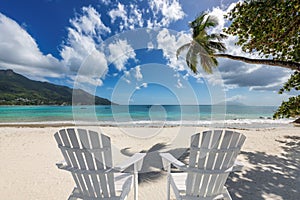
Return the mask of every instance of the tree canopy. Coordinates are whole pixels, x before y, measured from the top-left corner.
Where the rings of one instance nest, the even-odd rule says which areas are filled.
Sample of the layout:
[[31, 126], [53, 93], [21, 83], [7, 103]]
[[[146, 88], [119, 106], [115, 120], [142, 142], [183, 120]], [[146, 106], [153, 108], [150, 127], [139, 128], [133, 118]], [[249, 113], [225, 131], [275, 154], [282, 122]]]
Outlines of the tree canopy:
[[225, 30], [226, 33], [238, 36], [238, 40], [237, 45], [240, 45], [245, 52], [258, 52], [262, 57], [269, 58], [276, 60], [285, 61], [300, 62], [300, 36], [299, 38], [300, 30], [300, 0], [245, 0], [247, 1], [237, 3], [233, 10], [228, 13], [228, 17], [232, 22], [229, 28]]
[[[291, 62], [296, 64], [296, 65], [300, 63], [300, 0], [245, 0], [247, 1], [237, 3], [233, 9], [229, 12], [227, 16], [232, 22], [229, 28], [225, 29], [226, 33], [238, 36], [238, 41], [236, 44], [242, 47], [243, 51], [251, 53], [254, 52], [258, 52], [261, 57], [284, 62]], [[273, 118], [290, 117], [295, 117], [300, 116], [300, 95], [294, 97], [290, 97], [287, 102], [283, 102], [274, 115]], [[281, 95], [284, 91], [299, 90], [300, 88], [300, 67], [290, 68], [296, 70], [295, 72], [279, 92]]]

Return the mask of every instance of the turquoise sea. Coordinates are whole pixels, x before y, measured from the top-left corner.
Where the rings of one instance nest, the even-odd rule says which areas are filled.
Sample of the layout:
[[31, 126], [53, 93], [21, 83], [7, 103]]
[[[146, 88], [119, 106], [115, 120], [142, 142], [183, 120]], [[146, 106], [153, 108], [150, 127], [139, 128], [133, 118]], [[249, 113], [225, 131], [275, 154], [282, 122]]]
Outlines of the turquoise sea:
[[288, 124], [292, 120], [271, 120], [272, 116], [277, 107], [271, 106], [234, 106], [230, 105], [226, 106], [213, 106], [209, 105], [191, 106], [167, 105], [132, 105], [128, 106], [122, 105], [115, 105], [113, 106], [29, 106], [0, 106], [0, 124], [30, 124], [41, 123], [45, 124], [58, 123], [96, 124], [112, 126], [117, 125], [122, 125], [126, 126], [135, 125], [152, 125], [164, 123], [164, 125], [168, 125], [172, 126], [177, 125], [188, 125], [192, 126], [199, 125], [209, 125], [213, 123], [235, 125], [240, 124], [255, 125], [260, 124], [260, 126], [268, 124], [277, 125]]

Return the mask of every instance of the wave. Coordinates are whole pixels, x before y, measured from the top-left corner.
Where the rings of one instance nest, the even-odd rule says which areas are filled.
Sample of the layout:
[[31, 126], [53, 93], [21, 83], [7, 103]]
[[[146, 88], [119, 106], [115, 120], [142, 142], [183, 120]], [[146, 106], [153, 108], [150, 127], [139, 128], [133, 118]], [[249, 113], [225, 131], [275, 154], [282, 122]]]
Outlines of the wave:
[[233, 120], [209, 120], [187, 121], [153, 121], [149, 120], [131, 121], [125, 121], [121, 122], [113, 121], [97, 121], [93, 122], [89, 121], [50, 121], [28, 122], [7, 122], [0, 123], [0, 126], [92, 126], [127, 127], [171, 127], [182, 126], [195, 127], [199, 126], [210, 127], [217, 127], [240, 128], [260, 128], [277, 127], [289, 125], [294, 119], [279, 119], [275, 120], [269, 119], [235, 119]]

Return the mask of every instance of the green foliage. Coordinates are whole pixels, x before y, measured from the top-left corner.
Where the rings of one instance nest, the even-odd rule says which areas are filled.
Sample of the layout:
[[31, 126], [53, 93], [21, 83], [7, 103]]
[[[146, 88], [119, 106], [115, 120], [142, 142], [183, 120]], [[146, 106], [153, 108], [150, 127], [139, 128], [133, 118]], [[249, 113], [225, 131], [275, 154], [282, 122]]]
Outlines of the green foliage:
[[[73, 91], [72, 89], [65, 86], [60, 86], [52, 84], [45, 82], [33, 81], [19, 74], [15, 73], [11, 70], [0, 70], [0, 105], [72, 105], [72, 99]], [[73, 90], [81, 96], [80, 101], [75, 103], [82, 104], [91, 104], [95, 102], [96, 105], [110, 105], [111, 103], [109, 100], [94, 96], [82, 90]]]
[[296, 71], [295, 71], [293, 75], [292, 74], [288, 81], [284, 84], [283, 89], [282, 87], [279, 91], [279, 94], [281, 94], [285, 91], [291, 91], [291, 89], [295, 89], [296, 91], [300, 90], [300, 72]]
[[275, 60], [300, 62], [300, 1], [298, 0], [245, 0], [247, 1], [237, 3], [234, 9], [227, 16], [232, 22], [229, 28], [225, 30], [226, 33], [239, 36], [237, 44], [240, 45], [245, 52], [258, 52], [261, 56], [273, 58]]
[[[245, 1], [237, 3], [233, 10], [226, 15], [232, 22], [229, 28], [224, 30], [226, 33], [238, 36], [238, 40], [237, 45], [242, 46], [243, 51], [252, 53], [257, 52], [263, 57], [281, 61], [289, 61], [296, 63], [300, 63], [300, 0], [246, 0]], [[274, 115], [273, 118], [294, 117], [300, 116], [300, 95], [289, 98], [288, 102], [283, 102]], [[294, 88], [297, 92], [300, 88], [300, 77], [299, 72], [296, 71], [279, 92], [281, 94], [285, 91], [290, 91]]]
[[226, 50], [225, 45], [220, 41], [227, 36], [220, 34], [208, 34], [207, 31], [208, 28], [214, 27], [217, 25], [217, 21], [213, 16], [209, 16], [205, 13], [203, 13], [188, 25], [192, 28], [192, 34], [193, 40], [189, 43], [182, 45], [177, 51], [177, 58], [179, 54], [185, 50], [187, 50], [186, 58], [186, 62], [188, 66], [195, 74], [199, 71], [197, 70], [198, 64], [198, 59], [200, 56], [200, 63], [203, 69], [208, 73], [212, 73], [212, 68], [217, 67], [218, 63], [214, 55], [218, 51], [222, 52]]
[[[275, 114], [274, 112], [273, 118], [283, 118], [296, 117], [300, 116], [300, 95], [297, 95], [299, 96], [289, 98], [289, 99], [287, 102], [283, 102], [276, 112]], [[279, 94], [281, 94], [285, 91], [289, 92], [293, 89], [297, 91], [300, 90], [300, 72], [295, 71], [294, 74], [292, 74], [290, 78], [279, 91]]]
[[274, 113], [273, 118], [284, 118], [295, 117], [300, 116], [300, 95], [299, 95], [295, 97], [290, 97], [288, 101], [287, 102], [283, 102], [276, 112]]

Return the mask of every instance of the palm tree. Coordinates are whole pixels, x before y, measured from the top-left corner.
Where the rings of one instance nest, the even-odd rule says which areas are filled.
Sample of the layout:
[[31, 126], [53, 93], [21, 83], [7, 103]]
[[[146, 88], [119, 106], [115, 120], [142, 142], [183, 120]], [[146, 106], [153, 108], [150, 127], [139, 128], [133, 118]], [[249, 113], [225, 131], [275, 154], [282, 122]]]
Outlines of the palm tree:
[[193, 31], [192, 35], [193, 39], [190, 43], [185, 44], [178, 49], [176, 54], [177, 58], [182, 51], [187, 50], [186, 59], [187, 64], [194, 73], [197, 73], [198, 58], [200, 57], [200, 63], [204, 70], [208, 73], [212, 73], [212, 68], [217, 67], [218, 63], [217, 59], [215, 58], [214, 54], [218, 51], [224, 52], [226, 49], [224, 45], [221, 40], [227, 36], [220, 34], [208, 34], [207, 29], [211, 27], [215, 27], [217, 24], [217, 19], [204, 13], [198, 17], [193, 21], [189, 25]]
[[226, 54], [224, 53], [226, 48], [223, 42], [222, 44], [222, 39], [226, 38], [226, 35], [222, 34], [208, 34], [206, 29], [211, 28], [216, 26], [218, 22], [216, 18], [207, 15], [207, 13], [203, 13], [188, 25], [192, 28], [192, 36], [193, 40], [189, 43], [185, 44], [179, 48], [176, 53], [177, 58], [184, 50], [187, 50], [186, 58], [186, 62], [188, 66], [194, 73], [198, 73], [197, 67], [200, 57], [200, 63], [205, 72], [212, 73], [212, 69], [218, 65], [217, 57], [227, 58], [252, 64], [261, 64], [274, 66], [278, 66], [295, 70], [300, 71], [300, 63], [293, 62], [289, 61], [283, 61], [268, 59], [254, 59], [238, 56]]

